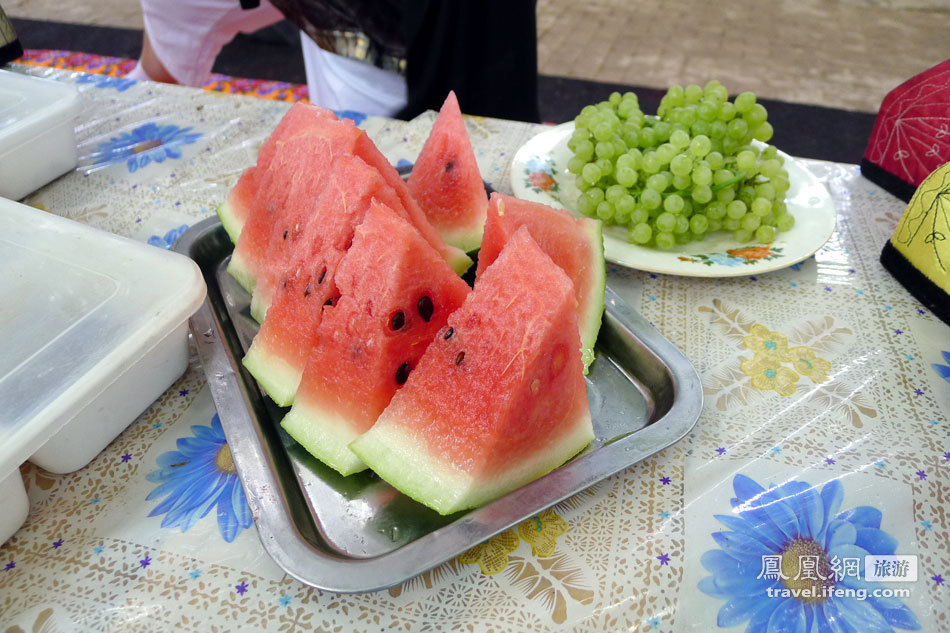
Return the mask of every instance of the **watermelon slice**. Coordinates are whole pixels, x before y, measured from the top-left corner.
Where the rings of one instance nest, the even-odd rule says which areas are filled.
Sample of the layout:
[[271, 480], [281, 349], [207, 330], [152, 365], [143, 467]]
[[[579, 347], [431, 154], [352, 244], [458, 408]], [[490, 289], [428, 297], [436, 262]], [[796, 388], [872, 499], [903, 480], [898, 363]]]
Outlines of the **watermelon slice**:
[[[317, 181], [321, 190], [338, 192], [321, 201], [320, 205], [329, 205], [334, 211], [338, 208], [334, 195], [347, 202], [345, 212], [315, 212], [316, 204], [300, 204], [297, 209], [288, 208], [284, 216], [277, 219], [266, 251], [252, 296], [251, 313], [258, 322], [263, 322], [267, 311], [284, 276], [292, 267], [294, 255], [306, 261], [308, 251], [317, 254], [324, 242], [333, 242], [333, 247], [344, 252], [353, 236], [354, 227], [362, 220], [363, 214], [374, 198], [408, 220], [408, 216], [398, 196], [378, 171], [354, 155], [343, 155], [334, 159], [330, 168], [325, 172], [319, 172], [326, 177], [317, 179], [304, 174], [294, 181], [290, 199], [303, 202], [312, 198], [315, 202], [320, 192], [309, 185]], [[299, 244], [311, 245], [302, 249], [298, 252]]]
[[279, 143], [295, 136], [306, 133], [313, 123], [320, 119], [337, 119], [331, 111], [317, 106], [298, 102], [291, 107], [259, 149], [256, 165], [245, 170], [233, 189], [229, 193], [225, 201], [217, 208], [217, 213], [232, 242], [236, 243], [255, 200], [259, 184], [260, 176], [268, 170]]
[[488, 199], [455, 93], [450, 92], [444, 103], [414, 166], [408, 181], [409, 191], [422, 208], [431, 224], [447, 243], [466, 251], [476, 250], [480, 245], [485, 222]]
[[573, 286], [568, 276], [543, 253], [525, 228], [514, 234], [493, 265], [476, 281], [475, 288], [426, 351], [403, 388], [397, 392], [374, 426], [351, 444], [351, 449], [385, 480], [404, 493], [443, 514], [479, 506], [549, 472], [582, 450], [594, 437], [583, 375]]
[[347, 446], [372, 426], [399, 387], [405, 382], [429, 343], [470, 292], [468, 287], [407, 221], [383, 206], [374, 203], [356, 232], [352, 246], [338, 267], [334, 281], [341, 295], [337, 304], [325, 310], [317, 335], [318, 342], [309, 358], [291, 410], [282, 422], [283, 428], [317, 458], [346, 476], [367, 467]]
[[[315, 211], [295, 249], [284, 263], [267, 266], [260, 278], [268, 279], [259, 290], [255, 287], [254, 296], [258, 297], [269, 288], [274, 292], [273, 305], [268, 302], [267, 315], [243, 362], [265, 391], [282, 407], [292, 403], [311, 348], [315, 343], [324, 304], [338, 296], [334, 282], [336, 267], [352, 241], [355, 229], [362, 222], [375, 196], [398, 199], [387, 187], [380, 174], [356, 156], [342, 155], [337, 158], [330, 169], [323, 191], [312, 205]], [[258, 310], [263, 309], [264, 299], [259, 298]]]
[[520, 227], [525, 226], [540, 247], [573, 280], [578, 310], [578, 321], [585, 374], [594, 357], [594, 347], [602, 321], [605, 293], [605, 264], [603, 250], [602, 223], [598, 220], [587, 218], [576, 219], [567, 211], [497, 193], [491, 195], [482, 246], [479, 254], [476, 279], [489, 267], [503, 249], [508, 240]]

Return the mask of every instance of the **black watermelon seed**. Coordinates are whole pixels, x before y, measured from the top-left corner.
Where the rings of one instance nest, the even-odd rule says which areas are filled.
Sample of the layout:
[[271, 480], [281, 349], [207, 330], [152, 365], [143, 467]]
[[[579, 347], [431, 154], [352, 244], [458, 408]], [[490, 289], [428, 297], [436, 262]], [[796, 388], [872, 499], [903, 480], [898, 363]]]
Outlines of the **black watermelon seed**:
[[434, 312], [434, 307], [431, 298], [427, 296], [424, 296], [418, 300], [417, 307], [420, 316], [425, 322], [429, 322]]
[[411, 369], [410, 363], [408, 361], [401, 364], [396, 371], [395, 376], [396, 383], [399, 385], [403, 385], [407, 380], [409, 376]]
[[325, 276], [327, 272], [327, 268], [325, 265], [322, 269], [318, 279], [318, 284], [322, 284], [324, 280]]
[[311, 287], [309, 283], [308, 283], [304, 291], [304, 296], [309, 296], [309, 295], [311, 291]]
[[453, 336], [454, 332], [454, 328], [450, 327], [449, 327], [446, 331], [443, 337], [445, 339], [443, 340], [448, 340]]
[[454, 167], [454, 161], [449, 160], [446, 164], [445, 167], [445, 171], [447, 172], [451, 171]]
[[324, 306], [333, 306], [334, 304], [334, 299], [332, 298], [325, 300]]
[[285, 230], [283, 233], [283, 239], [286, 240], [288, 236], [288, 230]]
[[455, 359], [455, 365], [459, 365], [463, 362], [465, 355], [465, 351], [460, 351], [462, 352], [459, 352]]
[[285, 289], [287, 288], [287, 283], [288, 283], [286, 279], [285, 278], [282, 282], [282, 286], [284, 290]]
[[396, 331], [402, 328], [405, 324], [405, 316], [402, 311], [398, 311], [392, 315], [390, 321], [390, 326], [392, 330]]

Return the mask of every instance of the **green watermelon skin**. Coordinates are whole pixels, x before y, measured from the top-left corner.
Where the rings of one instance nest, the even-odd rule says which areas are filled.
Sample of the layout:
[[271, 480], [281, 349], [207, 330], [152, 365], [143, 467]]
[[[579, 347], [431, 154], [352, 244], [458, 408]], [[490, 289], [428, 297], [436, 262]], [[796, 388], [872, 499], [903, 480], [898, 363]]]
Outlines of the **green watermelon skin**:
[[317, 334], [317, 344], [312, 350], [290, 412], [281, 423], [284, 429], [317, 458], [346, 476], [367, 467], [347, 446], [371, 427], [410, 373], [430, 342], [470, 292], [468, 287], [407, 221], [383, 205], [375, 204], [369, 209], [334, 277], [341, 296], [337, 303], [325, 310]]
[[491, 196], [482, 247], [479, 253], [476, 279], [492, 264], [513, 234], [524, 225], [540, 247], [573, 280], [578, 308], [578, 323], [585, 374], [594, 357], [594, 347], [603, 319], [606, 276], [603, 248], [602, 224], [599, 220], [588, 218], [575, 218], [568, 211], [494, 192]]
[[449, 317], [447, 325], [429, 346], [403, 388], [398, 391], [373, 427], [353, 442], [351, 449], [377, 474], [405, 494], [445, 515], [481, 505], [548, 473], [581, 451], [594, 438], [583, 375], [572, 281], [540, 249], [525, 228], [514, 234], [493, 265], [482, 274], [463, 306]]
[[488, 204], [488, 199], [476, 159], [455, 94], [450, 92], [444, 103], [408, 179], [409, 191], [422, 208], [431, 224], [447, 243], [467, 252], [477, 250], [481, 243]]
[[331, 111], [317, 106], [298, 102], [291, 107], [259, 149], [256, 164], [245, 170], [222, 204], [217, 209], [217, 214], [233, 243], [237, 243], [241, 231], [255, 201], [261, 175], [268, 170], [279, 143], [304, 133], [319, 119], [338, 119]]
[[363, 222], [366, 212], [378, 196], [393, 197], [380, 173], [355, 156], [344, 154], [334, 159], [319, 197], [312, 204], [313, 216], [285, 262], [274, 264], [261, 275], [261, 289], [254, 288], [256, 297], [270, 284], [274, 293], [273, 303], [268, 302], [267, 314], [243, 362], [267, 394], [282, 407], [292, 404], [311, 349], [317, 342], [317, 331], [326, 301], [335, 301], [339, 295], [335, 283], [336, 268], [352, 241], [356, 227]]

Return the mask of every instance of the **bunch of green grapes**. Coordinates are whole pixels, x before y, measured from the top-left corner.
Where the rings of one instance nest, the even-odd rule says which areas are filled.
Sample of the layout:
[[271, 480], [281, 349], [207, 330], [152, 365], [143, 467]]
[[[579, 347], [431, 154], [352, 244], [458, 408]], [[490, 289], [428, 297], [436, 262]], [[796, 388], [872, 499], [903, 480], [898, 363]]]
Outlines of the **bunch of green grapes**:
[[775, 147], [768, 144], [760, 151], [751, 141], [767, 142], [774, 134], [765, 109], [751, 92], [741, 93], [730, 103], [727, 89], [718, 81], [711, 81], [703, 88], [697, 85], [672, 86], [661, 100], [656, 117], [642, 113], [635, 93], [612, 93], [607, 101], [585, 107], [575, 119], [575, 130], [567, 145], [574, 154], [567, 165], [581, 191], [577, 206], [582, 214], [600, 219], [609, 224], [628, 227], [628, 242], [667, 250], [675, 244], [704, 239], [709, 232], [730, 231], [737, 242], [773, 242], [777, 232], [792, 229], [795, 219], [788, 211], [784, 197], [790, 186], [788, 174]]

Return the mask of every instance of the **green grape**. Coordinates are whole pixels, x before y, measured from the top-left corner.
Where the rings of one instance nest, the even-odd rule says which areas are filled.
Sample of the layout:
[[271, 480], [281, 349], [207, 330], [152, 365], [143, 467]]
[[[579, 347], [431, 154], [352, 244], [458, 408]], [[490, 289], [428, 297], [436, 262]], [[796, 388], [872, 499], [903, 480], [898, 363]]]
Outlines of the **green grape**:
[[652, 189], [646, 189], [641, 193], [641, 197], [640, 201], [647, 210], [651, 211], [660, 207], [662, 200], [660, 193]]
[[737, 230], [740, 226], [740, 221], [732, 218], [726, 217], [722, 222], [722, 228], [728, 231], [733, 231]]
[[711, 123], [701, 120], [697, 120], [691, 127], [690, 131], [692, 136], [709, 136], [712, 128]]
[[727, 187], [716, 191], [716, 199], [721, 202], [726, 203], [733, 201], [736, 197], [737, 193], [735, 189], [731, 187]]
[[717, 219], [710, 219], [707, 231], [707, 233], [713, 233], [722, 229], [722, 222]]
[[618, 156], [615, 163], [615, 169], [618, 171], [622, 169], [631, 169], [636, 171], [638, 165], [633, 156], [627, 153], [625, 153]]
[[777, 215], [781, 215], [787, 213], [787, 203], [783, 200], [774, 200], [772, 203], [772, 211]]
[[764, 243], [771, 243], [775, 238], [776, 233], [774, 228], [772, 226], [762, 225], [757, 228], [755, 234], [756, 241]]
[[688, 133], [680, 129], [676, 129], [670, 134], [669, 141], [676, 148], [681, 150], [687, 147], [691, 141]]
[[595, 206], [605, 199], [605, 193], [603, 189], [595, 186], [590, 188], [589, 190], [584, 193], [584, 196], [588, 198], [594, 206]]
[[727, 212], [727, 216], [731, 219], [739, 220], [745, 215], [747, 207], [745, 203], [740, 200], [734, 200], [728, 204], [726, 208]]
[[622, 100], [622, 96], [619, 92], [614, 92], [610, 93], [608, 101], [611, 106], [615, 107], [619, 106]]
[[774, 227], [777, 225], [777, 218], [775, 214], [770, 212], [766, 216], [762, 218], [762, 225], [768, 225]]
[[601, 158], [596, 160], [594, 164], [598, 166], [601, 170], [602, 176], [610, 176], [613, 171], [613, 163], [609, 159]]
[[602, 141], [597, 143], [595, 147], [595, 155], [599, 158], [611, 159], [614, 155], [615, 149], [613, 144], [609, 142]]
[[754, 128], [767, 120], [767, 112], [765, 107], [758, 103], [755, 103], [749, 110], [749, 111], [743, 114], [743, 118], [747, 121], [750, 127]]
[[787, 231], [792, 229], [795, 223], [795, 218], [790, 214], [784, 214], [777, 217], [777, 229], [780, 231]]
[[783, 196], [790, 188], [790, 182], [787, 176], [780, 173], [779, 175], [772, 179], [772, 183], [777, 195]]
[[631, 226], [633, 226], [640, 223], [644, 223], [648, 221], [649, 217], [649, 213], [645, 208], [641, 207], [637, 207], [631, 212], [629, 222]]
[[709, 154], [711, 150], [711, 142], [708, 136], [704, 135], [698, 135], [691, 139], [689, 146], [689, 153], [696, 158], [703, 158]]
[[734, 104], [729, 102], [721, 103], [717, 118], [721, 122], [727, 123], [736, 116], [736, 110]]
[[734, 103], [735, 108], [737, 112], [743, 114], [749, 111], [756, 103], [756, 96], [751, 92], [743, 92], [736, 96]]
[[711, 188], [707, 185], [697, 185], [692, 189], [691, 196], [693, 201], [700, 204], [707, 204], [712, 200], [713, 194]]
[[763, 219], [771, 211], [772, 203], [769, 199], [762, 197], [756, 197], [753, 201], [750, 208], [753, 214]]
[[711, 220], [721, 220], [726, 214], [726, 206], [724, 203], [717, 201], [709, 204], [706, 208], [706, 216]]
[[709, 226], [709, 222], [706, 215], [700, 214], [695, 214], [690, 218], [689, 223], [690, 229], [693, 233], [701, 235], [707, 232]]
[[660, 193], [664, 192], [670, 183], [669, 179], [664, 172], [651, 175], [646, 182], [646, 187]]
[[730, 139], [737, 140], [743, 139], [749, 129], [749, 124], [743, 119], [737, 118], [730, 121], [727, 125], [727, 135]]
[[711, 185], [713, 177], [713, 173], [710, 166], [701, 164], [694, 167], [690, 175], [693, 183], [700, 186], [706, 186]]
[[664, 250], [667, 250], [671, 248], [675, 245], [675, 236], [670, 232], [658, 232], [654, 238], [654, 242], [657, 248]]
[[741, 187], [738, 194], [739, 198], [748, 204], [751, 204], [752, 200], [756, 197], [757, 193], [755, 187], [748, 184]]
[[[636, 207], [636, 201], [632, 195], [628, 193], [624, 193], [619, 199], [614, 202], [615, 209], [618, 216], [618, 219], [622, 217], [623, 218], [629, 219]], [[623, 219], [621, 223], [626, 222]]]
[[631, 130], [623, 133], [622, 138], [627, 148], [634, 148], [638, 147], [639, 143], [639, 132], [636, 130]]
[[682, 215], [676, 215], [676, 225], [672, 232], [675, 234], [680, 234], [685, 233], [689, 230], [690, 226], [689, 219]]
[[673, 193], [666, 197], [663, 202], [663, 208], [668, 212], [675, 214], [680, 213], [684, 207], [684, 200], [679, 194]]
[[698, 118], [703, 121], [710, 122], [716, 119], [718, 112], [718, 108], [711, 104], [703, 102], [699, 105], [697, 110]]
[[673, 158], [678, 154], [678, 150], [670, 143], [665, 143], [656, 148], [656, 154], [660, 160], [662, 165], [668, 165]]
[[690, 174], [692, 170], [692, 161], [688, 155], [684, 154], [675, 155], [670, 162], [670, 170], [674, 175], [683, 176]]
[[679, 244], [686, 244], [693, 240], [692, 232], [688, 231], [688, 230], [682, 233], [678, 233], [674, 234], [675, 241]]
[[672, 85], [668, 90], [666, 95], [670, 97], [672, 106], [682, 106], [685, 102], [684, 89], [678, 85]]
[[742, 218], [741, 223], [741, 227], [746, 230], [751, 232], [756, 230], [761, 224], [761, 218], [753, 214], [747, 214]]
[[698, 85], [690, 84], [685, 87], [684, 93], [685, 99], [687, 104], [694, 104], [699, 102], [703, 95], [703, 90]]
[[772, 137], [774, 133], [772, 125], [766, 121], [754, 128], [753, 136], [755, 139], [764, 142], [768, 142]]
[[754, 152], [747, 150], [739, 152], [736, 157], [736, 166], [739, 170], [749, 174], [756, 166], [756, 156]]
[[579, 175], [586, 163], [586, 161], [579, 157], [575, 155], [570, 158], [567, 165], [568, 171], [576, 175]]
[[654, 223], [658, 231], [672, 232], [676, 226], [676, 216], [670, 212], [664, 212], [657, 217]]
[[774, 178], [772, 182], [761, 183], [755, 186], [755, 195], [768, 201], [773, 201], [776, 197], [776, 193], [777, 189], [774, 185]]
[[598, 218], [604, 221], [608, 221], [612, 219], [615, 211], [613, 205], [605, 199], [596, 206], [596, 214]]
[[628, 234], [628, 241], [638, 244], [645, 244], [649, 242], [652, 236], [652, 229], [646, 222], [640, 222], [630, 227]]
[[745, 243], [751, 241], [752, 237], [752, 232], [744, 229], [739, 228], [734, 231], [733, 236], [734, 240], [741, 243]]
[[638, 134], [638, 147], [645, 149], [656, 145], [654, 130], [650, 127], [644, 127]]
[[589, 183], [593, 184], [599, 181], [603, 174], [599, 166], [594, 163], [587, 163], [582, 170], [582, 178]]
[[591, 188], [593, 185], [585, 180], [583, 176], [575, 180], [575, 184], [580, 191], [584, 192]]
[[710, 128], [709, 135], [713, 142], [712, 146], [715, 148], [716, 142], [719, 141], [725, 137], [727, 133], [727, 124], [724, 122], [716, 120], [710, 124]]
[[624, 187], [618, 184], [609, 186], [605, 191], [605, 199], [613, 204], [615, 204], [622, 196], [626, 195], [626, 191]]
[[601, 121], [592, 128], [592, 132], [595, 139], [602, 142], [609, 140], [612, 136], [614, 131], [609, 122]]
[[575, 153], [576, 157], [580, 158], [586, 162], [591, 160], [593, 158], [595, 146], [589, 139], [578, 143]]
[[615, 178], [620, 186], [627, 188], [629, 188], [635, 185], [638, 179], [638, 175], [635, 169], [628, 167], [616, 167]]
[[586, 216], [590, 216], [595, 215], [596, 207], [586, 195], [581, 195], [578, 199], [577, 203], [578, 211], [582, 214]]
[[654, 174], [660, 171], [662, 164], [660, 158], [656, 156], [656, 152], [651, 152], [644, 155], [641, 164], [642, 170], [649, 174]]
[[722, 169], [725, 163], [723, 156], [720, 152], [716, 151], [712, 151], [705, 156], [705, 160], [706, 160], [710, 169], [716, 171], [714, 170]]
[[727, 169], [719, 169], [714, 172], [713, 177], [713, 183], [716, 185], [722, 185], [727, 182], [733, 180], [734, 176], [733, 172]]
[[659, 121], [654, 126], [655, 137], [657, 142], [665, 142], [669, 139], [673, 129], [669, 123], [663, 121]]
[[[774, 159], [765, 159], [760, 165], [760, 173], [767, 178], [773, 178], [780, 172], [782, 167], [778, 160]], [[767, 149], [763, 151], [762, 157], [764, 156]]]
[[684, 175], [676, 175], [672, 177], [672, 182], [674, 189], [679, 190], [685, 190], [690, 188], [692, 184], [691, 178], [689, 174]]

